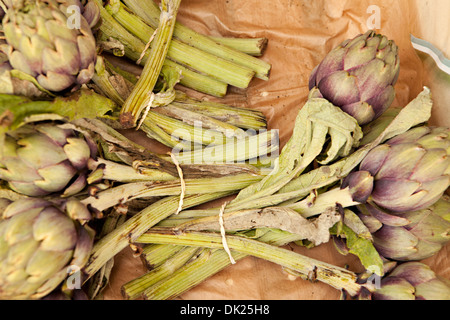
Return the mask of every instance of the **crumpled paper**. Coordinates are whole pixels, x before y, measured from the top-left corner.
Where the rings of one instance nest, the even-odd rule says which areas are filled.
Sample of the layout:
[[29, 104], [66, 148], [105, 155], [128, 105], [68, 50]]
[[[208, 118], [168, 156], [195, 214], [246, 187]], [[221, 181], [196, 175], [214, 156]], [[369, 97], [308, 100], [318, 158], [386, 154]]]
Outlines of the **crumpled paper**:
[[[401, 69], [399, 80], [395, 88], [397, 93], [393, 106], [404, 106], [421, 92], [425, 85], [431, 88], [435, 104], [432, 117], [432, 124], [450, 126], [449, 110], [450, 78], [439, 71], [431, 59], [423, 54], [418, 54], [411, 45], [410, 34], [420, 37], [434, 44], [450, 57], [450, 43], [448, 19], [445, 14], [450, 11], [450, 3], [445, 0], [430, 1], [420, 0], [270, 0], [183, 0], [177, 20], [201, 33], [217, 36], [244, 37], [265, 37], [269, 39], [267, 50], [261, 58], [273, 64], [269, 81], [254, 79], [247, 90], [230, 89], [228, 95], [220, 101], [237, 106], [259, 109], [267, 116], [269, 127], [280, 131], [280, 141], [283, 146], [291, 135], [295, 118], [308, 97], [308, 79], [312, 70], [330, 50], [347, 38], [351, 38], [370, 29], [375, 29], [396, 42], [400, 49]], [[181, 295], [178, 299], [249, 300], [334, 300], [339, 298], [340, 292], [322, 283], [313, 283], [291, 276], [278, 265], [252, 257], [248, 257], [216, 274], [196, 287]], [[119, 288], [127, 282], [143, 274], [145, 270], [139, 259], [134, 257], [128, 248], [115, 257], [115, 264], [108, 288], [104, 292], [104, 299], [122, 299]], [[317, 259], [359, 272], [364, 271], [357, 258], [351, 255], [344, 256], [339, 254], [331, 242], [311, 249], [291, 245], [286, 248]], [[450, 265], [449, 261], [450, 245], [446, 245], [436, 256], [423, 260], [439, 275], [450, 279]], [[214, 98], [186, 90], [190, 95], [210, 99]], [[136, 139], [142, 139], [141, 135], [136, 135]]]

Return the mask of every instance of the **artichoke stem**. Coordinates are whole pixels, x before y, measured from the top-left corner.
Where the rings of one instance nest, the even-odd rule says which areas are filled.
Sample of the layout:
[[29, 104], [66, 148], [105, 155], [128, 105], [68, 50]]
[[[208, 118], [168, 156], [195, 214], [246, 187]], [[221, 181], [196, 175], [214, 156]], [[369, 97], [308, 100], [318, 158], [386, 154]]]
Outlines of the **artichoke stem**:
[[[111, 39], [123, 45], [123, 52], [120, 52], [120, 56], [124, 55], [134, 61], [138, 60], [143, 52], [145, 52], [140, 64], [145, 65], [150, 56], [148, 50], [146, 53], [145, 50], [145, 44], [139, 39], [129, 32], [117, 21], [111, 16], [103, 5], [100, 0], [93, 0], [99, 8], [102, 21], [100, 28], [102, 35], [102, 40], [109, 42]], [[180, 84], [200, 92], [202, 92], [213, 96], [222, 97], [226, 94], [228, 85], [222, 82], [205, 75], [199, 73], [166, 58], [164, 66], [181, 70], [182, 74], [182, 78]]]
[[[361, 285], [357, 283], [357, 276], [352, 272], [302, 255], [289, 250], [255, 240], [237, 236], [227, 236], [227, 243], [230, 249], [243, 254], [250, 255], [276, 263], [282, 266], [295, 271], [303, 275], [308, 279], [312, 281], [321, 281], [339, 290], [345, 290], [349, 295], [354, 296], [359, 293], [361, 289]], [[181, 234], [176, 234], [175, 230], [170, 228], [153, 228], [138, 238], [136, 242], [141, 243], [148, 243], [173, 244], [189, 246], [207, 247], [213, 249], [223, 249], [222, 236], [218, 233], [196, 232], [190, 232]], [[238, 258], [242, 257], [238, 254]]]
[[160, 19], [160, 23], [157, 29], [156, 34], [151, 47], [149, 57], [145, 65], [140, 78], [138, 82], [123, 106], [121, 111], [120, 120], [121, 124], [126, 128], [134, 127], [144, 109], [149, 106], [150, 98], [160, 74], [169, 48], [175, 24], [176, 16], [181, 0], [167, 0], [162, 2], [162, 9]]
[[129, 300], [133, 300], [138, 298], [142, 295], [145, 290], [153, 285], [159, 281], [169, 276], [178, 269], [188, 262], [200, 249], [193, 247], [184, 247], [175, 255], [167, 260], [160, 266], [152, 270], [138, 278], [123, 285], [121, 289], [122, 294], [125, 298]]
[[[241, 88], [247, 88], [255, 73], [252, 69], [235, 63], [189, 45], [176, 39], [172, 39], [167, 52], [167, 57], [176, 62], [189, 67], [201, 73], [209, 76], [222, 82]], [[126, 29], [135, 36], [145, 43], [149, 41], [149, 37], [154, 34], [156, 30], [148, 25], [137, 16], [128, 10], [119, 2], [116, 7], [114, 6], [109, 9], [111, 15]]]
[[[179, 196], [170, 196], [162, 199], [152, 204], [135, 215], [97, 242], [92, 249], [88, 262], [83, 270], [85, 277], [85, 281], [89, 280], [102, 266], [131, 243], [135, 242], [135, 240], [152, 227], [162, 220], [173, 214], [177, 211], [179, 204]], [[205, 203], [229, 195], [229, 192], [212, 193], [188, 196], [184, 198], [183, 209], [187, 208]]]
[[[212, 38], [202, 35], [183, 25], [177, 22], [175, 26], [174, 37], [187, 44], [226, 60], [230, 61], [248, 68], [254, 71], [256, 77], [264, 80], [268, 80], [271, 68], [271, 65], [265, 61], [249, 55], [217, 42]], [[124, 0], [125, 4], [138, 15], [148, 24], [154, 28], [158, 25], [159, 20], [160, 10], [157, 5], [153, 0]]]

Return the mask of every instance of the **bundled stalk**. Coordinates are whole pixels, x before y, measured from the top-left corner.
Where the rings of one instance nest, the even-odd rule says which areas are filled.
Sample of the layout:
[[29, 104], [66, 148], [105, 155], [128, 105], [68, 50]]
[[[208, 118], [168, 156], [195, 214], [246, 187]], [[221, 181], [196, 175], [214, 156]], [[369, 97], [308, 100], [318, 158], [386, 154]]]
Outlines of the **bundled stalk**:
[[[158, 93], [153, 101], [153, 109], [146, 111], [146, 117], [142, 119], [140, 129], [146, 133], [149, 137], [173, 149], [177, 148], [181, 151], [188, 151], [205, 147], [235, 143], [240, 140], [265, 132], [267, 128], [267, 123], [263, 114], [255, 110], [234, 107], [215, 102], [203, 101], [191, 98], [184, 93], [174, 88], [180, 75], [172, 70], [163, 67], [164, 78], [158, 86], [164, 86], [164, 92]], [[122, 105], [131, 92], [135, 90], [134, 84], [137, 80], [135, 75], [125, 71], [119, 65], [113, 65], [106, 59], [99, 57], [94, 78], [95, 89], [115, 101], [118, 105]]]
[[[258, 69], [265, 73], [264, 79], [267, 79], [271, 67], [268, 63], [228, 46], [234, 43], [248, 43], [252, 47], [254, 39], [225, 39], [227, 46], [221, 44], [207, 37], [198, 35], [193, 37], [188, 44], [183, 40], [173, 39], [169, 47], [168, 58], [164, 62], [164, 66], [181, 70], [183, 76], [180, 83], [197, 91], [220, 97], [225, 96], [229, 82], [245, 88], [255, 72], [251, 70]], [[145, 64], [149, 56], [145, 49], [146, 45], [159, 24], [160, 8], [152, 11], [157, 14], [156, 24], [150, 23], [140, 16], [142, 2], [136, 2], [128, 8], [129, 3], [124, 4], [115, 2], [105, 8], [100, 1], [94, 0], [100, 8], [100, 13], [104, 23], [100, 28], [101, 34], [100, 42], [104, 42], [103, 46], [118, 55], [124, 55], [133, 60]], [[256, 41], [262, 43], [264, 49], [267, 39], [256, 39]], [[204, 49], [214, 47], [215, 51], [211, 53]], [[241, 48], [244, 51], [253, 51], [253, 48]], [[245, 61], [239, 65], [230, 61]], [[201, 69], [202, 73], [196, 72], [197, 68]], [[156, 5], [151, 2], [151, 6]], [[198, 49], [198, 45], [202, 46]]]
[[130, 95], [126, 100], [121, 111], [120, 121], [123, 126], [127, 128], [136, 126], [145, 108], [150, 109], [154, 98], [153, 91], [159, 76], [161, 72], [164, 60], [165, 60], [174, 29], [176, 17], [181, 0], [168, 1], [162, 1], [162, 9], [160, 22], [154, 36], [155, 38], [152, 44], [149, 54], [149, 58], [145, 65], [139, 80]]
[[[150, 34], [156, 35], [150, 47], [155, 49], [158, 43], [165, 43], [164, 50], [157, 55], [150, 51], [148, 55], [153, 60], [145, 60], [145, 48], [130, 48], [134, 52], [141, 50], [145, 61], [145, 67], [137, 82], [121, 92], [116, 91], [102, 60], [100, 58], [94, 82], [103, 92], [123, 106], [120, 115], [121, 126], [141, 128], [150, 137], [171, 148], [183, 152], [182, 159], [192, 159], [191, 152], [203, 147], [211, 147], [213, 153], [219, 152], [215, 146], [224, 145], [224, 150], [228, 150], [226, 161], [240, 161], [244, 159], [230, 158], [230, 151], [235, 143], [242, 139], [245, 144], [261, 129], [265, 129], [266, 125], [261, 113], [227, 106], [216, 103], [201, 102], [181, 95], [173, 88], [176, 84], [183, 81], [186, 77], [183, 65], [196, 69], [202, 74], [211, 75], [213, 80], [239, 87], [247, 87], [255, 72], [246, 67], [265, 66], [267, 75], [270, 69], [270, 65], [247, 55], [215, 43], [215, 47], [220, 48], [226, 53], [227, 59], [208, 53], [175, 39], [168, 41], [158, 37], [164, 26], [150, 26], [122, 3], [115, 1], [104, 7], [100, 8], [102, 17], [112, 25], [105, 25], [103, 32], [119, 32], [124, 36], [136, 37], [146, 43]], [[159, 74], [163, 75], [162, 90], [158, 93], [153, 93]], [[266, 134], [257, 135], [258, 140], [266, 140]], [[213, 41], [207, 38], [199, 36], [199, 41]], [[182, 64], [166, 63], [173, 60]], [[162, 14], [158, 11], [161, 16], [172, 16], [169, 14]], [[235, 63], [242, 60], [244, 65]], [[163, 20], [159, 16], [158, 25]], [[136, 40], [127, 43], [138, 43]], [[151, 78], [149, 83], [144, 79]], [[123, 99], [123, 92], [127, 98]]]
[[[2, 113], [8, 116], [8, 126], [3, 127], [1, 167], [1, 177], [13, 189], [1, 195], [9, 202], [1, 221], [1, 233], [2, 258], [14, 262], [15, 246], [20, 246], [25, 240], [40, 246], [40, 236], [25, 228], [20, 239], [11, 236], [15, 229], [24, 223], [33, 228], [31, 212], [42, 221], [43, 232], [54, 232], [58, 229], [52, 224], [44, 226], [49, 216], [55, 215], [71, 235], [72, 242], [60, 242], [68, 247], [81, 249], [70, 252], [61, 247], [65, 258], [55, 259], [55, 264], [50, 269], [45, 261], [48, 272], [39, 275], [35, 281], [17, 289], [15, 281], [25, 281], [20, 277], [13, 279], [7, 277], [17, 269], [17, 265], [4, 264], [1, 270], [2, 294], [5, 298], [40, 298], [59, 286], [68, 275], [66, 270], [69, 265], [77, 265], [88, 280], [110, 262], [114, 255], [159, 221], [181, 210], [235, 193], [252, 183], [261, 179], [265, 173], [253, 166], [244, 164], [186, 165], [171, 162], [171, 158], [155, 154], [132, 142], [101, 120], [86, 118], [94, 105], [102, 106], [105, 116], [115, 108], [108, 99], [90, 92], [80, 92], [71, 99], [56, 99], [52, 101], [33, 101], [19, 96], [4, 96], [2, 102]], [[91, 224], [95, 224], [113, 209], [125, 213], [136, 205], [137, 213], [116, 227], [95, 243]], [[39, 255], [63, 254], [53, 247], [44, 246], [38, 250], [30, 251], [23, 259], [23, 268], [34, 260], [34, 252]], [[37, 271], [43, 266], [36, 264]]]
[[[270, 193], [260, 188], [259, 193], [267, 196], [257, 197], [247, 196], [243, 198], [238, 197], [229, 203], [224, 209], [220, 208], [206, 210], [189, 210], [178, 215], [162, 221], [159, 226], [169, 228], [166, 233], [171, 235], [170, 245], [181, 244], [177, 239], [184, 234], [206, 230], [220, 232], [220, 228], [218, 216], [221, 212], [225, 230], [230, 234], [236, 234], [239, 238], [245, 230], [266, 228], [273, 229], [281, 229], [289, 235], [298, 235], [299, 231], [287, 226], [301, 226], [297, 220], [300, 216], [307, 218], [324, 212], [330, 208], [336, 208], [345, 198], [335, 198], [331, 201], [322, 202], [319, 190], [328, 188], [339, 182], [341, 178], [346, 176], [357, 167], [369, 153], [373, 149], [388, 138], [399, 134], [411, 128], [428, 120], [431, 108], [431, 102], [428, 89], [424, 91], [421, 95], [400, 111], [398, 115], [375, 139], [344, 158], [330, 165], [320, 167], [290, 180], [276, 192]], [[333, 234], [351, 236], [358, 240], [352, 250], [359, 247], [359, 251], [351, 251], [359, 256], [365, 267], [372, 272], [382, 275], [383, 263], [370, 241], [366, 241], [355, 231], [346, 229], [339, 231], [339, 228], [331, 231]], [[223, 254], [221, 260], [208, 259], [204, 270], [209, 270], [213, 273], [205, 272], [202, 276], [198, 276], [194, 282], [186, 282], [186, 287], [178, 284], [175, 292], [171, 292], [171, 284], [176, 274], [172, 274], [166, 288], [163, 282], [158, 282], [158, 290], [167, 289], [166, 295], [156, 297], [172, 297], [182, 292], [231, 263], [229, 256], [226, 263]], [[268, 218], [264, 218], [264, 208], [274, 210], [273, 206], [281, 206], [290, 213], [283, 221], [283, 216], [279, 212], [275, 215], [267, 213]], [[177, 283], [184, 283], [182, 268]], [[318, 191], [319, 196], [305, 197]], [[266, 186], [267, 190], [274, 188], [272, 184]], [[350, 215], [345, 221], [344, 228], [349, 222]], [[248, 188], [242, 190], [239, 194], [244, 194]], [[265, 241], [265, 237], [261, 237], [257, 241]], [[261, 182], [257, 183], [248, 187], [253, 188]], [[268, 236], [267, 240], [270, 244], [272, 239]], [[334, 189], [339, 195], [340, 189]], [[357, 203], [350, 198], [354, 206]], [[199, 267], [200, 261], [195, 266]], [[309, 276], [303, 272], [303, 276]]]

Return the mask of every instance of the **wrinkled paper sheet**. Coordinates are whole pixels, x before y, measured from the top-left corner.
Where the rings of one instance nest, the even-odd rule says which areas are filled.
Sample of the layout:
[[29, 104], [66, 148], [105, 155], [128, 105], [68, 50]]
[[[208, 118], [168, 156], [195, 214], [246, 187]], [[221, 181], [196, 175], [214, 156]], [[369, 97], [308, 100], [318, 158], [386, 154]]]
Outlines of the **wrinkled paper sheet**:
[[[266, 52], [261, 58], [271, 63], [273, 67], [269, 81], [254, 79], [249, 88], [244, 91], [232, 88], [222, 101], [237, 106], [259, 109], [267, 116], [270, 128], [280, 130], [280, 141], [283, 145], [290, 137], [296, 115], [307, 99], [308, 91], [308, 79], [311, 71], [331, 49], [347, 38], [351, 38], [370, 29], [374, 29], [394, 40], [400, 48], [401, 72], [396, 88], [397, 95], [393, 106], [404, 106], [419, 94], [425, 85], [431, 88], [435, 104], [432, 117], [432, 124], [450, 126], [449, 108], [450, 94], [450, 77], [437, 69], [432, 59], [425, 55], [417, 53], [411, 45], [410, 34], [431, 42], [450, 59], [450, 29], [448, 19], [450, 2], [446, 0], [346, 0], [183, 0], [178, 17], [179, 21], [199, 32], [216, 36], [249, 37], [267, 37], [269, 42]], [[339, 298], [340, 292], [322, 283], [312, 283], [289, 275], [278, 265], [252, 257], [248, 257], [228, 267], [182, 295], [177, 299], [208, 299], [235, 300], [239, 299], [278, 300], [333, 300]], [[116, 257], [109, 287], [104, 292], [104, 299], [122, 299], [119, 288], [127, 282], [143, 274], [145, 270], [139, 259], [132, 256], [132, 251], [127, 248]], [[288, 248], [311, 257], [342, 267], [346, 265], [355, 272], [364, 271], [355, 256], [340, 256], [331, 242], [312, 249], [301, 248], [292, 244]], [[450, 265], [449, 261], [450, 245], [446, 245], [436, 256], [425, 260], [439, 275], [450, 279]], [[134, 136], [142, 143], [146, 143], [139, 134]], [[213, 206], [220, 206], [221, 201], [216, 201]]]

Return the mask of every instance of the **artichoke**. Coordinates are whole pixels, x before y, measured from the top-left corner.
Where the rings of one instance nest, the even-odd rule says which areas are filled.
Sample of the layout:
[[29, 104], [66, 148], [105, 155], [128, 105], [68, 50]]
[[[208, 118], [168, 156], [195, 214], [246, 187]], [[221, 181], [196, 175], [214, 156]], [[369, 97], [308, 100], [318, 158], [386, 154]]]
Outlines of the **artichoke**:
[[0, 220], [0, 299], [39, 299], [46, 296], [59, 286], [70, 274], [76, 268], [82, 269], [88, 259], [93, 245], [94, 235], [92, 230], [85, 223], [91, 219], [89, 211], [76, 200], [69, 200], [60, 205], [39, 198], [27, 198], [12, 202], [6, 207]]
[[[44, 89], [55, 92], [60, 92], [85, 83], [89, 82], [94, 74], [94, 68], [97, 56], [95, 39], [88, 21], [80, 14], [71, 10], [79, 7], [79, 13], [83, 12], [83, 8], [78, 0], [25, 0], [23, 1], [12, 1], [3, 20], [3, 28], [6, 40], [8, 45], [4, 49], [12, 67], [34, 77]], [[71, 25], [72, 20], [80, 23]]]
[[371, 175], [373, 179], [373, 188], [367, 201], [373, 203], [382, 208], [395, 212], [415, 211], [424, 209], [432, 205], [440, 199], [450, 184], [450, 128], [421, 126], [412, 129], [391, 139], [385, 143], [371, 150], [360, 164], [359, 170], [350, 174], [343, 180], [342, 188], [349, 187], [356, 190], [358, 185], [366, 187], [367, 183], [366, 175]]
[[96, 156], [97, 146], [85, 135], [80, 136], [75, 130], [65, 129], [53, 124], [40, 123], [40, 124], [24, 126], [7, 134], [0, 159], [0, 178], [8, 182], [10, 188], [18, 193], [30, 196], [44, 196], [54, 193], [61, 193], [66, 197], [78, 193], [85, 187], [88, 173], [88, 161]]
[[372, 30], [366, 33], [345, 41], [340, 45], [332, 50], [313, 71], [310, 77], [309, 86], [311, 97], [324, 98], [354, 117], [360, 125], [367, 124], [382, 115], [391, 105], [395, 97], [394, 86], [398, 79], [400, 67], [400, 61], [396, 44], [384, 36], [377, 34]]
[[380, 254], [386, 258], [399, 261], [405, 261], [420, 260], [428, 258], [432, 256], [440, 250], [450, 239], [450, 198], [445, 195], [433, 205], [425, 209], [400, 213], [392, 213], [370, 204], [365, 204], [358, 206], [360, 211], [359, 216], [372, 234], [373, 242], [375, 247]]
[[33, 98], [37, 98], [46, 97], [46, 93], [43, 92], [36, 87], [32, 82], [15, 77], [11, 74], [12, 68], [9, 62], [8, 58], [6, 54], [0, 51], [0, 92], [6, 94], [10, 94], [29, 97]]
[[407, 262], [396, 267], [388, 276], [381, 280], [381, 286], [371, 294], [372, 300], [450, 300], [450, 282], [436, 275], [434, 271], [428, 266], [422, 263], [416, 262]]

